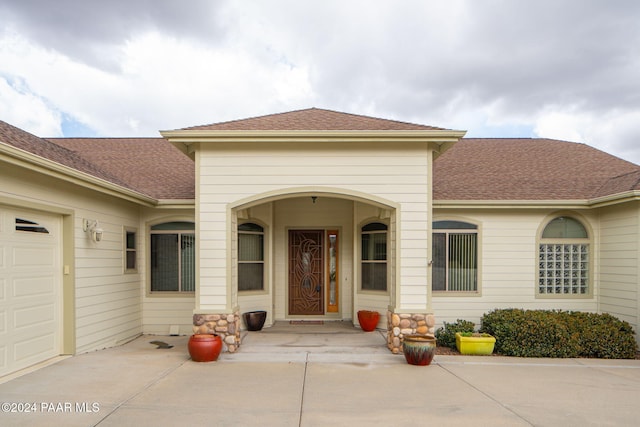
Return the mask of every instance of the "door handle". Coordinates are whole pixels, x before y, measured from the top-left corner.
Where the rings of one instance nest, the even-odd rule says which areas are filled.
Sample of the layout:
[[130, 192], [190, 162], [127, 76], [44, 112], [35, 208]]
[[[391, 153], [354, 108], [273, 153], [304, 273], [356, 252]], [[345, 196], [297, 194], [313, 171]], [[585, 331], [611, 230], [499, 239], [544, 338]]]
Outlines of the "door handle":
[[317, 292], [319, 293], [321, 291], [321, 287], [322, 286], [318, 285], [317, 284], [316, 291]]

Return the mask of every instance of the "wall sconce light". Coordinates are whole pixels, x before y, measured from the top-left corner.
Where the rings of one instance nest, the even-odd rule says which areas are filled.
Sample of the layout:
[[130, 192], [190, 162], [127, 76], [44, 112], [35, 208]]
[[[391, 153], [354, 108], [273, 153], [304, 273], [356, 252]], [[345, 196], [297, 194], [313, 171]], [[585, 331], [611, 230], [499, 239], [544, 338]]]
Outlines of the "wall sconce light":
[[94, 242], [98, 242], [102, 240], [103, 233], [103, 229], [99, 227], [97, 220], [83, 219], [83, 231], [89, 233], [90, 237]]
[[317, 200], [317, 196], [311, 196], [312, 202], [314, 204], [315, 204]]

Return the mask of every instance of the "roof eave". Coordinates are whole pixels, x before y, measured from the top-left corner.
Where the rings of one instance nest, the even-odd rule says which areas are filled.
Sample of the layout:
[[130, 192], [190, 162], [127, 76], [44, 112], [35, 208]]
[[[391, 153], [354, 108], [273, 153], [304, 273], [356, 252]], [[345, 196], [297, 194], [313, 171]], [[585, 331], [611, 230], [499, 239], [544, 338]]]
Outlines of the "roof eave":
[[433, 205], [434, 209], [462, 209], [466, 208], [483, 209], [525, 209], [540, 208], [586, 209], [594, 209], [634, 201], [640, 201], [640, 190], [633, 190], [625, 192], [589, 199], [561, 200], [434, 200]]
[[24, 150], [5, 144], [0, 144], [0, 160], [19, 166], [28, 168], [42, 174], [76, 184], [103, 193], [150, 207], [155, 206], [158, 201], [154, 198], [146, 195], [99, 178], [89, 174], [36, 155]]
[[354, 130], [350, 131], [338, 130], [320, 130], [316, 131], [304, 130], [242, 130], [234, 131], [226, 130], [222, 131], [206, 130], [174, 130], [170, 131], [160, 131], [161, 135], [187, 155], [191, 155], [194, 150], [193, 144], [198, 143], [250, 142], [267, 143], [290, 141], [298, 143], [328, 142], [337, 140], [349, 142], [370, 142], [375, 141], [398, 142], [424, 142], [437, 143], [437, 152], [442, 153], [465, 135], [467, 131], [451, 130]]

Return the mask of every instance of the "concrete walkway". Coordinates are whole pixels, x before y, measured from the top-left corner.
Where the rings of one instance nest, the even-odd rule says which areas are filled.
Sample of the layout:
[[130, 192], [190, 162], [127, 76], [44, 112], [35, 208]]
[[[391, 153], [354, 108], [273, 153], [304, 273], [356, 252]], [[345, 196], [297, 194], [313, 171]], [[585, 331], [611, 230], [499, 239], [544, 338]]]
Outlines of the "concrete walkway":
[[[365, 333], [341, 322], [329, 325], [280, 325], [246, 335], [239, 353], [222, 354], [217, 362], [197, 363], [189, 360], [186, 337], [143, 336], [123, 346], [75, 356], [0, 384], [0, 426], [370, 426], [426, 425], [449, 426], [636, 426], [640, 415], [640, 360], [560, 359], [528, 359], [487, 356], [436, 356], [430, 367], [409, 366], [401, 355], [393, 355], [385, 348], [385, 335], [380, 332]], [[168, 349], [158, 349], [148, 342], [159, 339], [175, 347]]]

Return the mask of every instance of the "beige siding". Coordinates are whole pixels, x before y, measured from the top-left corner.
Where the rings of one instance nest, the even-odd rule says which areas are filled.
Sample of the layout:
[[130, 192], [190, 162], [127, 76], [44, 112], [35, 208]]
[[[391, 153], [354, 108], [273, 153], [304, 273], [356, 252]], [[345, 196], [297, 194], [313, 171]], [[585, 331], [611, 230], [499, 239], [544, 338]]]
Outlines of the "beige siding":
[[[149, 232], [151, 226], [162, 222], [181, 221], [195, 222], [193, 210], [173, 209], [165, 210], [144, 208], [141, 213], [141, 219], [138, 234], [138, 242], [140, 246], [138, 261], [141, 280], [140, 288], [142, 307], [142, 329], [145, 334], [166, 335], [170, 333], [172, 328], [177, 326], [179, 335], [190, 335], [193, 331], [193, 310], [195, 306], [195, 293], [188, 293], [176, 296], [150, 294], [150, 283], [148, 265], [148, 258], [150, 241]], [[210, 254], [204, 253], [205, 258]]]
[[[73, 216], [73, 242], [69, 245], [75, 256], [75, 268], [70, 272], [75, 278], [75, 298], [66, 294], [64, 298], [73, 298], [75, 306], [75, 330], [66, 333], [75, 334], [75, 352], [84, 352], [116, 345], [142, 333], [142, 317], [140, 291], [141, 274], [124, 274], [124, 227], [138, 228], [138, 207], [133, 204], [100, 194], [57, 180], [40, 176], [26, 170], [3, 164], [0, 168], [0, 180], [3, 184], [0, 193], [5, 203], [28, 207], [36, 207], [45, 211], [58, 212]], [[83, 230], [83, 218], [97, 220], [104, 233], [102, 242], [93, 242]]]
[[[538, 267], [537, 252], [537, 234], [542, 224], [549, 220], [553, 211], [543, 211], [527, 212], [504, 210], [494, 211], [468, 211], [439, 209], [433, 213], [436, 219], [456, 219], [478, 224], [480, 265], [479, 266], [479, 294], [471, 296], [453, 296], [434, 294], [432, 306], [439, 324], [463, 319], [473, 321], [479, 328], [481, 315], [496, 308], [553, 309], [597, 311], [597, 280], [591, 281], [596, 290], [591, 298], [536, 298], [536, 271]], [[589, 214], [581, 213], [593, 230], [597, 230], [597, 219], [593, 213]], [[597, 236], [593, 236], [592, 252], [597, 243]], [[596, 254], [592, 254], [594, 263], [598, 260]]]
[[[227, 246], [227, 228], [226, 209], [229, 204], [261, 194], [291, 189], [307, 188], [311, 191], [353, 192], [392, 202], [400, 207], [401, 213], [398, 229], [407, 231], [400, 250], [403, 258], [410, 262], [425, 259], [427, 251], [424, 236], [427, 231], [428, 208], [426, 194], [429, 151], [416, 146], [389, 147], [393, 144], [345, 144], [325, 142], [301, 146], [271, 144], [268, 150], [259, 144], [217, 145], [215, 151], [204, 146], [197, 154], [200, 187], [198, 213], [200, 224], [201, 249], [206, 251], [225, 250]], [[212, 259], [202, 259], [200, 270], [200, 309], [226, 309], [228, 280], [226, 268], [215, 264]], [[427, 267], [400, 267], [399, 275], [402, 283], [399, 305], [405, 309], [427, 308]]]
[[601, 228], [600, 232], [601, 236], [601, 276], [600, 311], [610, 313], [630, 323], [636, 328], [637, 335], [640, 339], [637, 329], [640, 323], [640, 309], [638, 304], [640, 281], [638, 267], [640, 260], [639, 242], [640, 220], [640, 206], [637, 202], [623, 207], [615, 206], [602, 209], [600, 218]]

